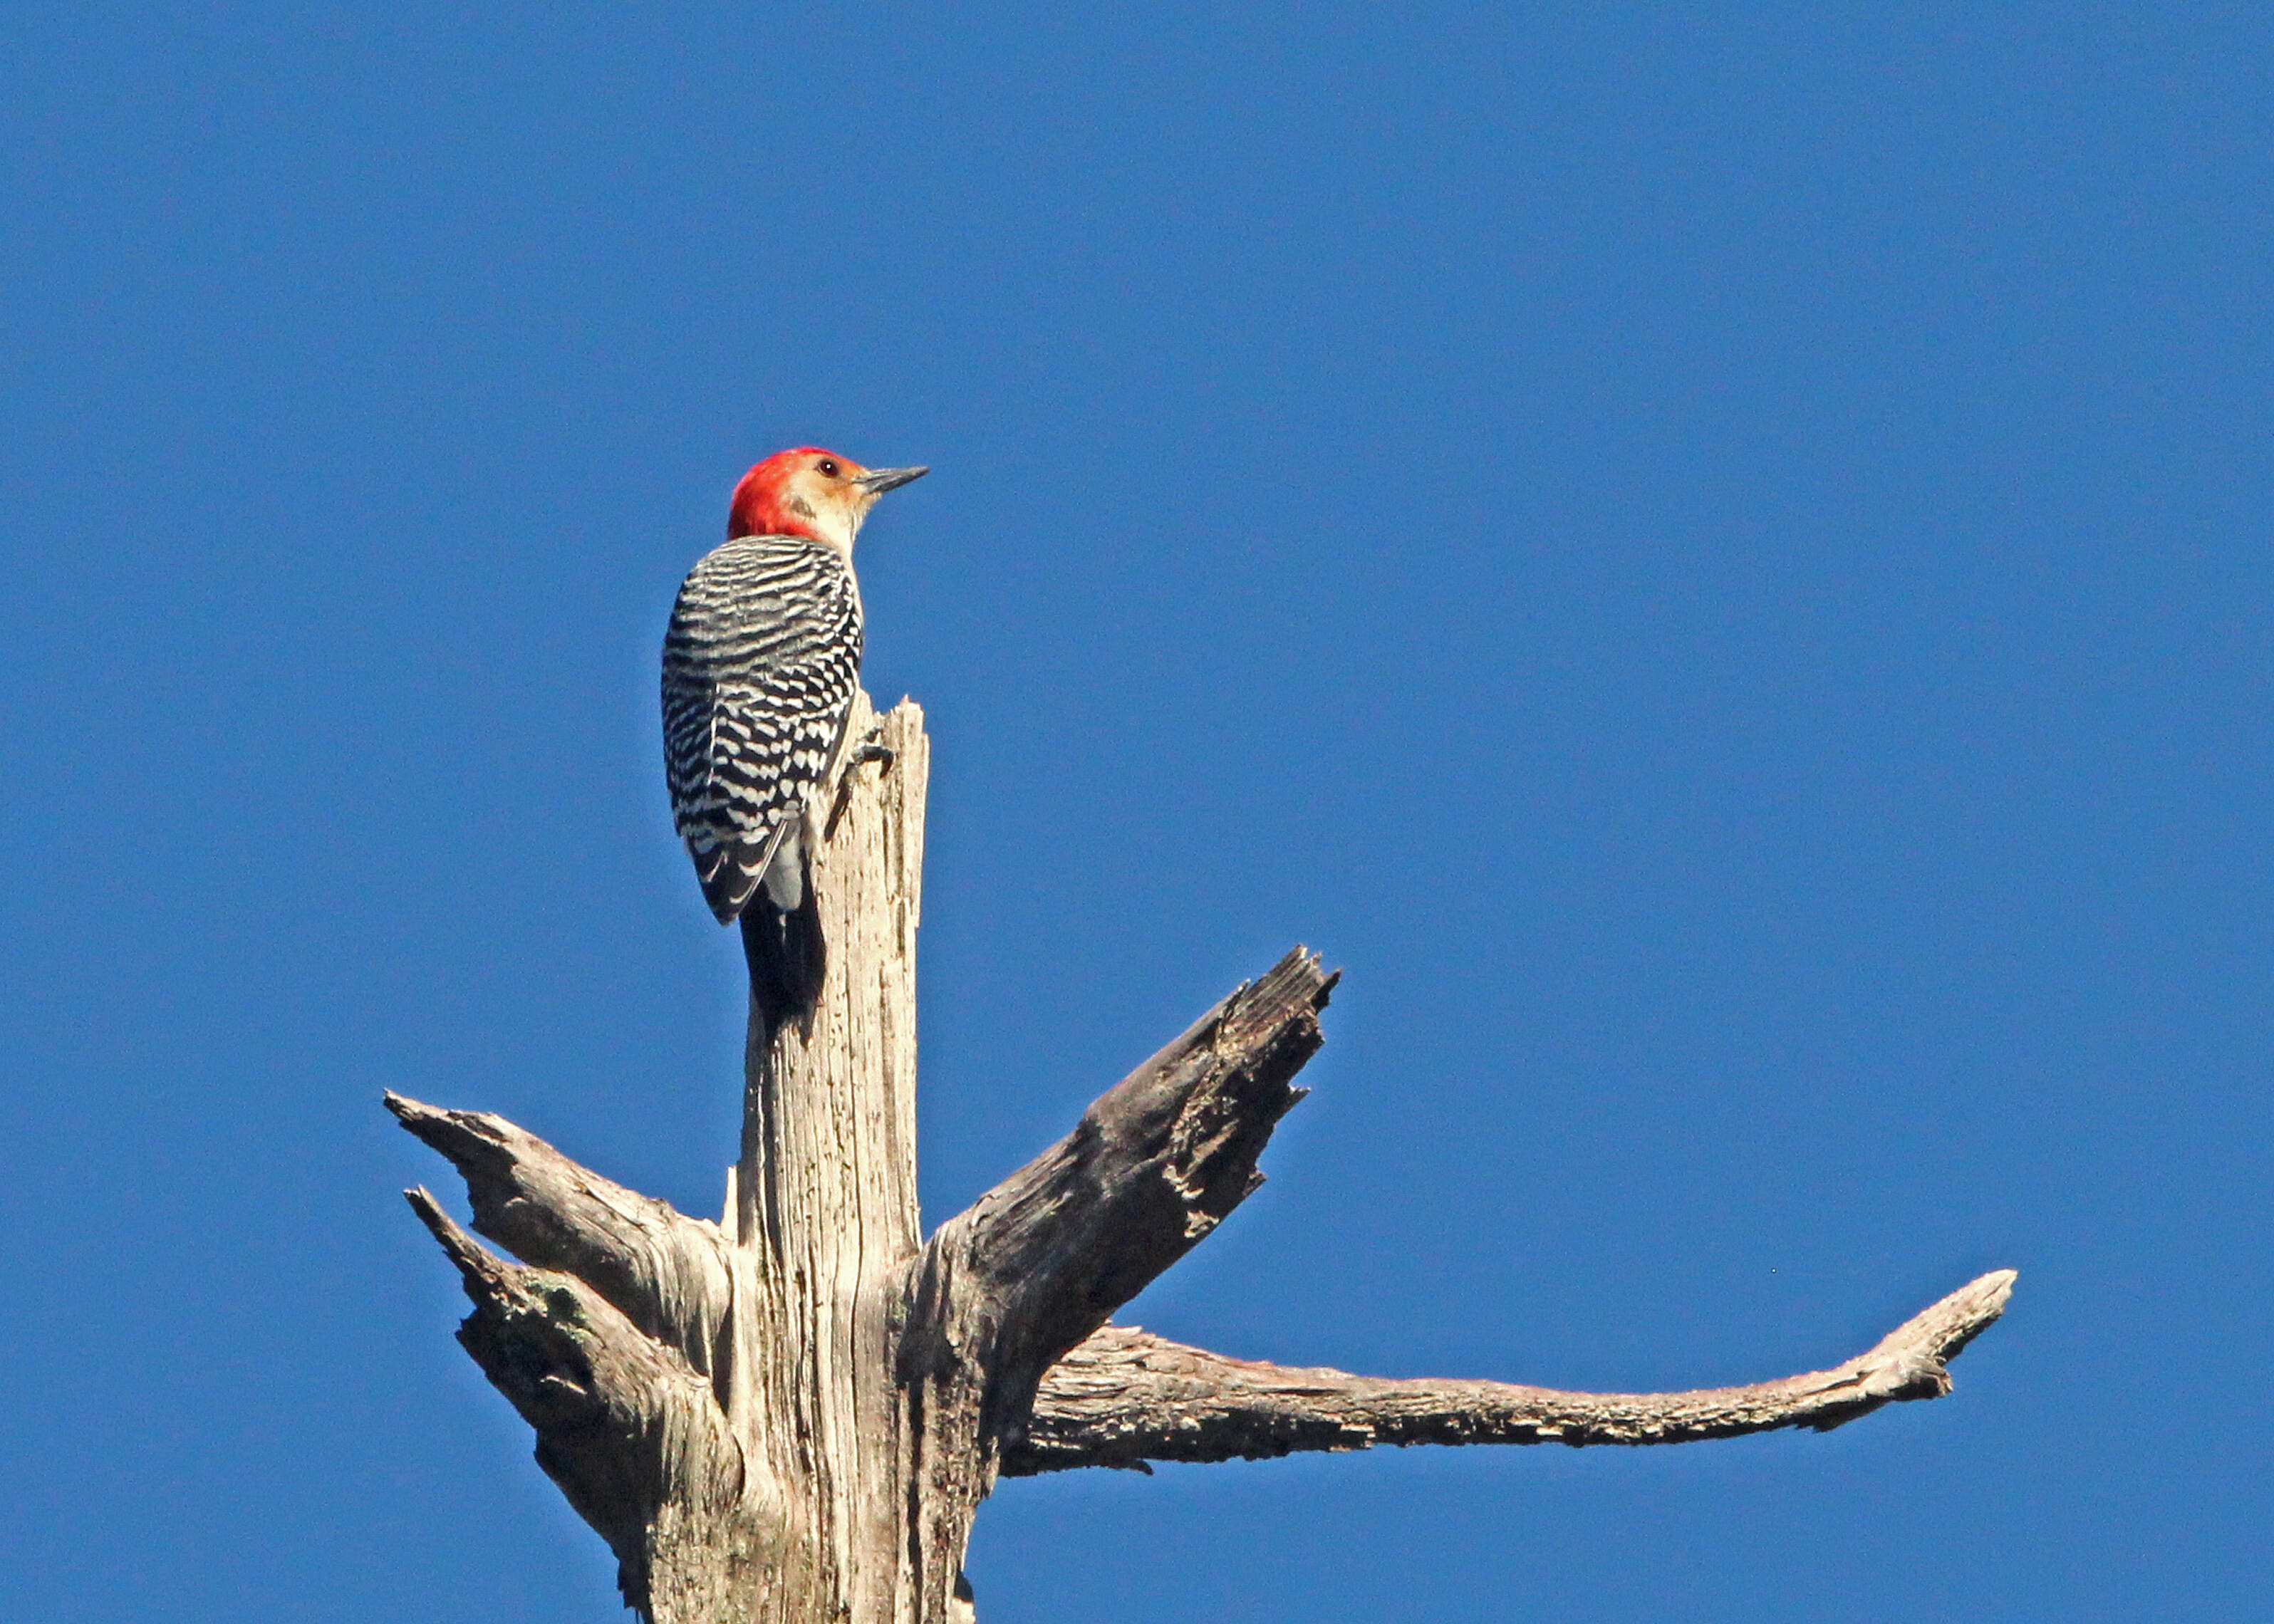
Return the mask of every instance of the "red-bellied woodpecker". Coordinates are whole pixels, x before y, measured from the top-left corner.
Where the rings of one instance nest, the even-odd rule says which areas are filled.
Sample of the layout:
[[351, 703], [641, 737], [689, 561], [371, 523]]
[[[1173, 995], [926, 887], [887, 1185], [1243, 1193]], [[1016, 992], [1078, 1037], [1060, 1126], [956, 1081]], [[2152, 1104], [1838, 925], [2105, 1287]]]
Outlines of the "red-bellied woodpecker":
[[847, 751], [847, 722], [863, 648], [862, 605], [851, 557], [855, 536], [879, 495], [926, 473], [924, 467], [871, 470], [816, 447], [783, 451], [751, 467], [733, 494], [727, 541], [696, 565], [681, 587], [663, 648], [662, 700], [666, 771], [678, 831], [692, 856], [706, 901], [722, 925], [741, 918], [754, 996], [771, 1027], [804, 1013], [819, 990], [824, 950], [807, 876], [810, 827]]

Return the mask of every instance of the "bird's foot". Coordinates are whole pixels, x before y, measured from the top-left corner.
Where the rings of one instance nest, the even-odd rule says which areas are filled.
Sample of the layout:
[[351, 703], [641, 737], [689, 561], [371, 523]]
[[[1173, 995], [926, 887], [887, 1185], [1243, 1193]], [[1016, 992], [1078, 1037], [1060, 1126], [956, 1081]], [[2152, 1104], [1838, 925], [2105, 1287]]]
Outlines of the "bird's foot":
[[825, 826], [824, 838], [832, 838], [847, 806], [856, 774], [861, 767], [871, 763], [880, 763], [884, 771], [890, 772], [896, 762], [896, 752], [881, 742], [882, 726], [880, 723], [867, 738], [849, 751]]

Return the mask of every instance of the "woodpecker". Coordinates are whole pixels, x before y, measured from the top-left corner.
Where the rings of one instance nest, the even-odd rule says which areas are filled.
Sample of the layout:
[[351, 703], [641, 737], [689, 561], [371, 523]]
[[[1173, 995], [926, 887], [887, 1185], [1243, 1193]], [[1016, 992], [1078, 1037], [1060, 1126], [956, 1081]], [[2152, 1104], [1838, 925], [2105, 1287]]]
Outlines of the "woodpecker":
[[872, 470], [817, 447], [786, 449], [752, 466], [733, 492], [726, 543], [700, 560], [681, 587], [663, 647], [662, 703], [666, 775], [678, 831], [692, 857], [706, 902], [721, 925], [741, 920], [753, 996], [771, 1030], [809, 1011], [820, 987], [825, 947], [807, 875], [813, 826], [847, 750], [847, 723], [862, 655], [862, 609], [851, 558], [855, 537], [878, 497], [927, 473], [923, 466]]

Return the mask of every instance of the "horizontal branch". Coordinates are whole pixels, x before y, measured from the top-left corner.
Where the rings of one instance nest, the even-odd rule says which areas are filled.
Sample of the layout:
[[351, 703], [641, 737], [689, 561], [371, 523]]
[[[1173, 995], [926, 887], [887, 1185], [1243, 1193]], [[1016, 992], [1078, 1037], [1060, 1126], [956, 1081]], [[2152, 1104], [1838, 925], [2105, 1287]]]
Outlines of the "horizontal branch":
[[626, 1315], [641, 1331], [676, 1346], [697, 1371], [709, 1374], [731, 1290], [718, 1226], [681, 1214], [669, 1204], [625, 1188], [578, 1164], [541, 1139], [493, 1114], [439, 1109], [389, 1092], [384, 1101], [405, 1128], [449, 1160], [466, 1181], [475, 1230], [505, 1246], [525, 1263], [572, 1274]]
[[1141, 1467], [1146, 1461], [1209, 1462], [1396, 1445], [1481, 1443], [1592, 1445], [1677, 1443], [1789, 1427], [1830, 1430], [1892, 1402], [1939, 1397], [1952, 1388], [1946, 1363], [2002, 1313], [2016, 1276], [2008, 1269], [1984, 1274], [1906, 1322], [1869, 1351], [1834, 1369], [1746, 1387], [1649, 1395], [1573, 1393], [1487, 1381], [1383, 1380], [1229, 1358], [1128, 1328], [1106, 1327], [1077, 1348], [1043, 1378], [1025, 1439], [1005, 1448], [1003, 1474], [1026, 1475], [1082, 1466]]

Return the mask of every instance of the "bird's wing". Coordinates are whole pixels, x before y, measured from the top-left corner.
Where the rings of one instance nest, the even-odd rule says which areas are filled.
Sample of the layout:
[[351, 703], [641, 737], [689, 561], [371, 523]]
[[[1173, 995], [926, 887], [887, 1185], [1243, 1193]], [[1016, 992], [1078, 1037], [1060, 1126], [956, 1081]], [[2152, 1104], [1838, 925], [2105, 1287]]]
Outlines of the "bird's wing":
[[666, 770], [678, 831], [689, 849], [707, 901], [722, 924], [735, 918], [757, 886], [784, 835], [805, 809], [837, 751], [858, 678], [862, 629], [857, 587], [840, 555], [826, 547], [798, 538], [772, 537], [734, 540], [706, 556], [683, 583], [663, 649], [663, 704]]

